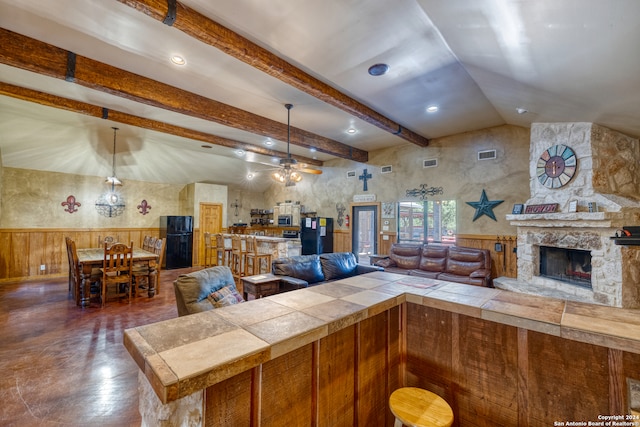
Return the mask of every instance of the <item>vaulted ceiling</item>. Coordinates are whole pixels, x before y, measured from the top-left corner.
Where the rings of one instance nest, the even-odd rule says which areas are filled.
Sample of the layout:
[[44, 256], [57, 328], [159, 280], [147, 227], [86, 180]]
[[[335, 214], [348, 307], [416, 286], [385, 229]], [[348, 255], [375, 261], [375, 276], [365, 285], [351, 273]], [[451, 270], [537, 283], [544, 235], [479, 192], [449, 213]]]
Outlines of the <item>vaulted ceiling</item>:
[[[112, 127], [118, 127], [116, 155], [117, 175], [122, 179], [172, 183], [203, 182], [246, 185], [255, 190], [267, 188], [266, 171], [287, 155], [287, 103], [292, 103], [290, 152], [298, 161], [319, 170], [328, 159], [344, 158], [366, 163], [369, 151], [406, 144], [426, 147], [430, 139], [504, 124], [528, 126], [533, 122], [585, 121], [597, 123], [636, 137], [640, 136], [640, 26], [635, 22], [640, 13], [638, 0], [327, 0], [322, 2], [305, 0], [118, 0], [0, 0], [0, 146], [3, 166], [101, 176], [111, 175], [114, 137]], [[373, 64], [388, 64], [388, 73], [371, 77], [367, 71]], [[169, 60], [176, 54], [187, 62], [180, 67]], [[257, 174], [253, 181], [246, 181], [249, 171]], [[428, 106], [438, 106], [438, 112], [427, 113]]]

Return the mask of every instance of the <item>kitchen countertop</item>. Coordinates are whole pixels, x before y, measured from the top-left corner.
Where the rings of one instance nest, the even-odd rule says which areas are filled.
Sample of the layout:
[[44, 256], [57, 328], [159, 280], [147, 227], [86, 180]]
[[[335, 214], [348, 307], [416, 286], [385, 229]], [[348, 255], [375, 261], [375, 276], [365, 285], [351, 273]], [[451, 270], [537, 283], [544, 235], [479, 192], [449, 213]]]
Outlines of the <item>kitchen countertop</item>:
[[163, 403], [173, 401], [217, 383], [393, 307], [408, 302], [575, 340], [640, 354], [640, 310], [615, 308], [531, 295], [385, 272], [373, 272], [309, 288], [279, 294], [235, 305], [126, 330], [123, 343]]

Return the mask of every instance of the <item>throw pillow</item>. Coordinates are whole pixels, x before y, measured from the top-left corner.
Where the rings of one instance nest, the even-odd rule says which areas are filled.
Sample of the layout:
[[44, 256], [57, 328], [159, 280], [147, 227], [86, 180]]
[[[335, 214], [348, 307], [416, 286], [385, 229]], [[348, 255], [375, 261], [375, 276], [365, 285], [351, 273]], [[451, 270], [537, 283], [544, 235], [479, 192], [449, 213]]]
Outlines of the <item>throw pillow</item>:
[[240, 303], [244, 301], [243, 297], [239, 294], [234, 284], [228, 284], [218, 290], [211, 293], [207, 297], [214, 307], [217, 308]]
[[377, 261], [373, 264], [376, 266], [386, 268], [391, 267], [395, 265], [394, 261], [389, 258], [385, 258]]

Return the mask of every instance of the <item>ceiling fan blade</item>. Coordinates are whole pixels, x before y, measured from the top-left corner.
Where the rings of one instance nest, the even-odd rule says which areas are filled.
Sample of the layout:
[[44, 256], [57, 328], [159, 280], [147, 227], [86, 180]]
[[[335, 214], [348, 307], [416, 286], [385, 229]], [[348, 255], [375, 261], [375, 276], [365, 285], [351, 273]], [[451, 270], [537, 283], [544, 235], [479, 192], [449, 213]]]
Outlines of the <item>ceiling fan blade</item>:
[[302, 172], [311, 174], [315, 174], [317, 175], [322, 174], [322, 171], [317, 169], [303, 168], [298, 168], [296, 169]]

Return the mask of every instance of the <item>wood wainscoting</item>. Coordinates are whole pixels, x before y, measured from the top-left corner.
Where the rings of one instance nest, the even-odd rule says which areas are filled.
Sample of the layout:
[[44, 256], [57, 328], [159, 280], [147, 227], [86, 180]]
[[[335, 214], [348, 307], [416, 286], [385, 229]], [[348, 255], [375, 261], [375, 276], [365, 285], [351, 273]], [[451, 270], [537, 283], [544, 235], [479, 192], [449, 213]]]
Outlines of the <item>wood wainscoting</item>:
[[[75, 240], [77, 248], [93, 248], [101, 246], [100, 242], [107, 236], [113, 236], [116, 241], [129, 243], [133, 242], [134, 246], [141, 247], [145, 235], [159, 237], [159, 228], [133, 228], [75, 229], [52, 229], [38, 228], [36, 229], [0, 229], [0, 282], [7, 281], [40, 279], [52, 277], [59, 277], [68, 275], [68, 262], [65, 243], [65, 238], [69, 237]], [[44, 264], [44, 270], [40, 269]]]
[[497, 236], [491, 235], [456, 235], [456, 245], [459, 246], [485, 249], [489, 249], [492, 260], [492, 278], [501, 277], [517, 278], [517, 255], [516, 251], [517, 245], [517, 237], [512, 235]]

